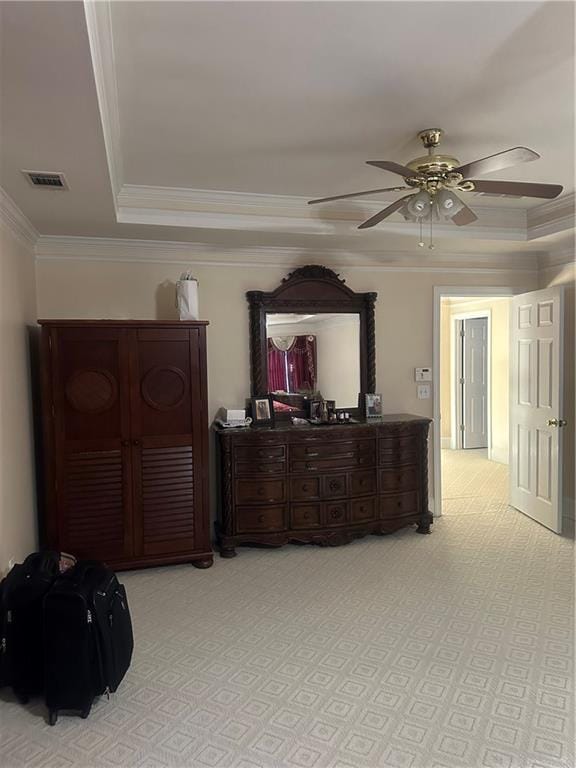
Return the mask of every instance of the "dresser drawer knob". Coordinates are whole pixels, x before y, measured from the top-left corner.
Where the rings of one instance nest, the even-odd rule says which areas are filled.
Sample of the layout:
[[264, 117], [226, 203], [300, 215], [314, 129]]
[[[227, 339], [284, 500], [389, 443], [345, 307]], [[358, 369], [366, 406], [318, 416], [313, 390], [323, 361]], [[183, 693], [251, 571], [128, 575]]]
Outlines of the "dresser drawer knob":
[[342, 515], [342, 509], [338, 508], [337, 509], [333, 509], [331, 512], [331, 516], [333, 519], [337, 519], [341, 517]]
[[257, 519], [259, 523], [263, 523], [265, 520], [265, 516], [264, 514], [260, 514]]
[[306, 469], [314, 471], [317, 471], [317, 467], [308, 462], [306, 464]]
[[337, 480], [331, 480], [329, 484], [329, 489], [332, 491], [336, 491], [340, 489], [341, 489], [342, 485], [341, 481]]
[[402, 501], [398, 501], [397, 503], [397, 507], [400, 508], [402, 507]]
[[260, 496], [264, 495], [265, 491], [265, 489], [264, 487], [260, 487], [257, 492]]
[[307, 492], [308, 492], [309, 488], [308, 484], [306, 483], [305, 482], [302, 486], [302, 491]]
[[305, 512], [303, 516], [304, 519], [307, 520], [310, 518], [310, 514], [309, 512]]

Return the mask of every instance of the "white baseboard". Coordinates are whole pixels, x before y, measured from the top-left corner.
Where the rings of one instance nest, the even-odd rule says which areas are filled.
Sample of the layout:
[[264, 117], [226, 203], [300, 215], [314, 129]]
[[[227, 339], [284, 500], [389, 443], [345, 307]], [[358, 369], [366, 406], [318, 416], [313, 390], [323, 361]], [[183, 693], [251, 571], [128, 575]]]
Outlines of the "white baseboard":
[[450, 449], [452, 446], [452, 438], [450, 437], [441, 437], [441, 448], [444, 449]]
[[490, 460], [499, 463], [509, 465], [509, 457], [508, 452], [501, 450], [496, 449], [492, 449], [490, 457]]

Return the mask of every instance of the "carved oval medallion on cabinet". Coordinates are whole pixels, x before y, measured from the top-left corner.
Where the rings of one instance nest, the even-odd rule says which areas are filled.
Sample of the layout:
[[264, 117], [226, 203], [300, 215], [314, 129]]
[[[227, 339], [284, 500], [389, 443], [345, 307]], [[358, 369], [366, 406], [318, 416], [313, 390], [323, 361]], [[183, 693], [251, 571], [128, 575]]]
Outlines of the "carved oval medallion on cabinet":
[[116, 401], [118, 392], [116, 380], [109, 371], [98, 369], [86, 369], [75, 372], [68, 380], [65, 387], [65, 394], [68, 401], [73, 408], [79, 412], [95, 414], [102, 412], [112, 407]]
[[186, 394], [186, 375], [180, 368], [173, 366], [157, 366], [150, 369], [144, 376], [141, 383], [141, 391], [143, 399], [150, 407], [160, 411], [170, 410], [182, 404]]

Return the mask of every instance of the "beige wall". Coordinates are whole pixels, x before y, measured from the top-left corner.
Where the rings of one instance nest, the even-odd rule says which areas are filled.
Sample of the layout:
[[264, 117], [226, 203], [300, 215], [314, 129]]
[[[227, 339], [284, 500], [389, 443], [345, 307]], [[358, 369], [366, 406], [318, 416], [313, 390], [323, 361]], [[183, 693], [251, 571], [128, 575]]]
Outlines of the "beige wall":
[[37, 538], [31, 386], [29, 358], [28, 327], [36, 321], [36, 295], [34, 257], [31, 248], [24, 246], [0, 221], [0, 574], [7, 571], [10, 558], [20, 562], [25, 555], [36, 548]]
[[574, 263], [564, 266], [542, 270], [540, 276], [540, 288], [556, 285], [565, 285], [564, 362], [564, 410], [563, 417], [568, 422], [564, 432], [563, 457], [563, 482], [564, 514], [571, 517], [575, 517], [575, 467], [576, 461], [575, 438], [575, 341], [575, 296], [576, 268]]
[[[433, 417], [433, 400], [417, 400], [414, 367], [432, 365], [433, 313], [433, 289], [435, 285], [470, 285], [511, 286], [522, 291], [537, 287], [537, 273], [508, 271], [476, 273], [430, 272], [337, 268], [347, 285], [356, 291], [376, 291], [376, 337], [377, 391], [383, 394], [384, 410], [389, 413], [408, 412]], [[175, 317], [174, 283], [184, 266], [180, 264], [58, 260], [41, 260], [37, 266], [39, 316], [50, 318], [110, 318], [163, 319]], [[243, 405], [250, 392], [249, 378], [248, 311], [245, 295], [246, 290], [272, 290], [296, 264], [286, 263], [277, 267], [229, 265], [215, 267], [192, 264], [194, 275], [199, 279], [200, 315], [211, 323], [208, 329], [208, 358], [209, 414], [212, 420], [220, 406], [233, 407]]]
[[441, 434], [443, 438], [449, 438], [451, 434], [451, 387], [453, 378], [451, 335], [452, 320], [457, 314], [490, 311], [491, 340], [491, 456], [492, 460], [508, 464], [509, 444], [509, 313], [510, 300], [503, 298], [485, 300], [481, 299], [467, 301], [463, 304], [451, 300], [442, 300], [441, 315]]

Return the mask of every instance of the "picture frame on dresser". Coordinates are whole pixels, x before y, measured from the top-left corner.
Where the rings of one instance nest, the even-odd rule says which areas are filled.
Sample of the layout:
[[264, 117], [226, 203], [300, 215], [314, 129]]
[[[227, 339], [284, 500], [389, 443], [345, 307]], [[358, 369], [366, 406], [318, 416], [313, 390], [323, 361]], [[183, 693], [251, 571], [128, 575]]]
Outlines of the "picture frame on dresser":
[[252, 426], [257, 428], [260, 427], [270, 427], [274, 425], [274, 409], [272, 396], [267, 396], [251, 397], [251, 404]]

